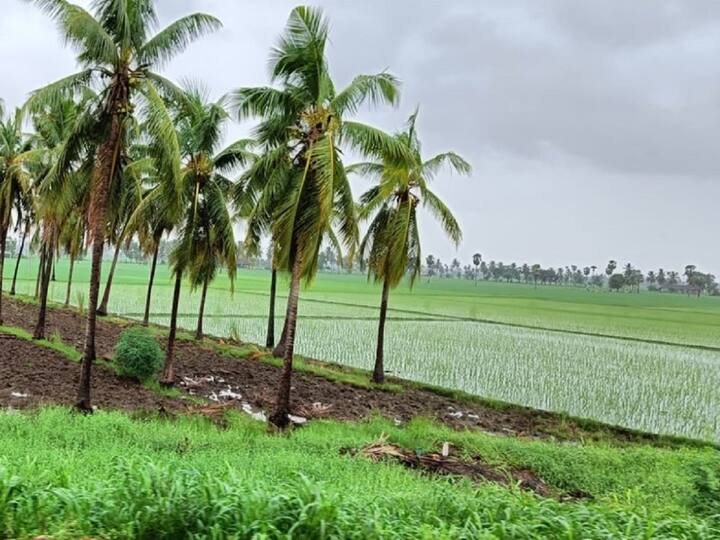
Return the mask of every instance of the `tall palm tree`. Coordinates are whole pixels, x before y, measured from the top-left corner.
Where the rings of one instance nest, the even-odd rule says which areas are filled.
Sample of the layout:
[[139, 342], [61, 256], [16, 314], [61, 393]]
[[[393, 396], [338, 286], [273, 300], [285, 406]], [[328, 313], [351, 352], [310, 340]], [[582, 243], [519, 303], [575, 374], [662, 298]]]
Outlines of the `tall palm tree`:
[[372, 381], [379, 384], [384, 383], [384, 337], [389, 291], [397, 286], [405, 275], [409, 275], [411, 287], [420, 273], [422, 265], [420, 236], [418, 227], [417, 208], [420, 204], [434, 215], [455, 245], [459, 245], [462, 235], [459, 225], [450, 210], [428, 186], [444, 166], [463, 174], [469, 174], [472, 167], [462, 158], [454, 152], [443, 153], [426, 160], [422, 156], [420, 143], [416, 129], [417, 112], [409, 118], [406, 130], [396, 135], [396, 140], [408, 150], [406, 158], [399, 159], [395, 156], [379, 152], [377, 161], [365, 162], [349, 167], [349, 171], [373, 177], [378, 183], [361, 196], [360, 218], [371, 218], [369, 227], [360, 245], [359, 254], [362, 259], [367, 255], [369, 272], [377, 282], [383, 282], [375, 362]]
[[184, 97], [176, 105], [179, 109], [177, 121], [181, 151], [184, 159], [183, 174], [185, 189], [186, 212], [178, 241], [171, 258], [175, 282], [169, 337], [163, 374], [161, 382], [166, 385], [174, 384], [174, 347], [179, 295], [183, 275], [186, 271], [192, 288], [202, 287], [196, 339], [202, 339], [204, 310], [208, 285], [221, 267], [225, 267], [232, 283], [235, 276], [237, 257], [232, 215], [228, 203], [233, 184], [225, 175], [245, 164], [250, 154], [247, 147], [252, 143], [245, 139], [236, 141], [220, 150], [223, 128], [229, 117], [225, 107], [227, 99], [223, 98], [214, 103], [209, 103], [203, 92], [196, 88], [189, 88]]
[[55, 256], [59, 250], [60, 238], [67, 221], [83, 207], [87, 198], [90, 177], [86, 154], [85, 165], [72, 170], [61, 169], [58, 165], [65, 148], [66, 141], [71, 135], [82, 116], [82, 103], [67, 97], [47, 105], [43, 110], [35, 112], [32, 120], [35, 129], [34, 142], [37, 155], [32, 164], [34, 170], [37, 170], [36, 211], [38, 222], [38, 239], [42, 262], [39, 274], [39, 296], [40, 306], [37, 323], [33, 335], [34, 339], [45, 339], [45, 324], [49, 285]]
[[2, 324], [2, 289], [7, 236], [12, 223], [13, 211], [21, 207], [24, 194], [30, 190], [30, 176], [27, 170], [27, 161], [33, 157], [30, 138], [23, 131], [23, 115], [21, 110], [17, 110], [6, 118], [3, 106], [0, 102], [0, 324]]
[[175, 94], [178, 88], [152, 70], [163, 65], [198, 37], [219, 28], [222, 24], [210, 15], [196, 14], [184, 17], [152, 36], [158, 22], [153, 0], [94, 0], [92, 13], [66, 0], [31, 0], [49, 14], [59, 25], [65, 41], [78, 49], [77, 61], [83, 69], [36, 92], [31, 98], [30, 108], [38, 102], [51, 102], [64, 93], [93, 85], [99, 89], [98, 98], [87, 107], [84, 121], [70, 138], [63, 159], [72, 160], [76, 150], [90, 139], [97, 143], [88, 217], [88, 234], [92, 244], [92, 257], [86, 336], [76, 405], [81, 411], [92, 412], [90, 397], [91, 368], [95, 357], [96, 314], [99, 291], [108, 195], [112, 190], [112, 183], [118, 179], [128, 129], [135, 114], [135, 100], [139, 99], [145, 104], [144, 113], [151, 146], [160, 168], [168, 170], [179, 193], [181, 188], [179, 152], [175, 130], [160, 93]]
[[[398, 98], [398, 81], [388, 73], [357, 76], [345, 90], [337, 91], [331, 77], [325, 52], [328, 36], [328, 23], [319, 9], [299, 6], [292, 11], [284, 31], [271, 55], [270, 65], [273, 87], [241, 88], [234, 93], [234, 104], [240, 118], [258, 117], [262, 120], [255, 133], [265, 152], [251, 167], [257, 179], [265, 184], [261, 189], [258, 207], [248, 221], [248, 239], [252, 245], [264, 232], [271, 231], [277, 268], [289, 272], [291, 276], [286, 315], [283, 366], [275, 410], [269, 421], [282, 428], [289, 423], [290, 389], [300, 280], [310, 281], [316, 272], [320, 247], [334, 225], [338, 231], [339, 241], [352, 251], [357, 241], [358, 231], [353, 198], [338, 147], [343, 143], [363, 153], [380, 146], [397, 147], [392, 138], [373, 128], [347, 120], [364, 102], [395, 103]], [[269, 205], [279, 200], [280, 204], [274, 208]]]

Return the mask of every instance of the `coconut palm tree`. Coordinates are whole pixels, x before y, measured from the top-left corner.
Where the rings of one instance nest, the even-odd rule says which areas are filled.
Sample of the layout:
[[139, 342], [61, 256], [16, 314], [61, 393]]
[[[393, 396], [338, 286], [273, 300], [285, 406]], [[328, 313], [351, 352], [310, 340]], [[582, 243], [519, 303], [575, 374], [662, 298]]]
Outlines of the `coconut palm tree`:
[[31, 165], [37, 179], [35, 204], [38, 223], [37, 240], [41, 254], [41, 263], [39, 275], [39, 295], [40, 306], [37, 323], [33, 335], [34, 339], [44, 339], [48, 291], [55, 256], [59, 249], [60, 238], [67, 221], [86, 203], [90, 180], [89, 155], [85, 155], [85, 165], [71, 170], [66, 170], [58, 165], [68, 139], [74, 131], [76, 122], [81, 121], [83, 104], [68, 97], [47, 105], [42, 111], [36, 111], [32, 118], [35, 131], [33, 138], [36, 156]]
[[[275, 410], [270, 417], [270, 422], [282, 428], [289, 423], [290, 389], [300, 280], [310, 281], [316, 272], [319, 251], [324, 239], [331, 235], [332, 225], [338, 230], [338, 240], [352, 251], [357, 242], [358, 232], [353, 199], [338, 147], [343, 144], [362, 153], [386, 145], [388, 152], [398, 145], [381, 131], [347, 120], [364, 102], [395, 103], [398, 98], [398, 83], [392, 75], [385, 73], [357, 76], [345, 90], [337, 91], [331, 77], [325, 52], [328, 36], [328, 23], [319, 9], [299, 6], [292, 11], [284, 31], [271, 55], [270, 66], [273, 87], [241, 88], [234, 93], [234, 104], [240, 118], [259, 117], [261, 121], [255, 135], [264, 148], [264, 154], [252, 165], [258, 179], [265, 181], [259, 207], [248, 221], [248, 240], [252, 243], [269, 229], [272, 237], [277, 268], [291, 274], [284, 337], [283, 366]], [[275, 208], [267, 206], [277, 200], [282, 202]]]
[[95, 357], [96, 314], [99, 291], [108, 198], [113, 182], [118, 180], [129, 128], [135, 113], [136, 100], [144, 103], [143, 115], [154, 156], [160, 168], [169, 172], [179, 193], [181, 186], [179, 152], [175, 130], [160, 93], [173, 94], [178, 92], [175, 86], [152, 70], [161, 67], [198, 37], [219, 28], [222, 24], [213, 17], [203, 14], [190, 15], [180, 19], [154, 35], [158, 22], [153, 0], [95, 0], [92, 13], [66, 0], [32, 0], [59, 24], [63, 38], [79, 52], [77, 58], [82, 70], [35, 92], [30, 101], [29, 108], [56, 100], [60, 95], [92, 85], [98, 88], [98, 98], [88, 105], [84, 119], [70, 138], [62, 161], [72, 161], [77, 150], [91, 139], [97, 146], [88, 213], [88, 234], [92, 244], [90, 285], [85, 345], [76, 405], [81, 411], [92, 412], [90, 397], [91, 368]]
[[128, 245], [135, 231], [130, 225], [130, 220], [143, 198], [145, 184], [149, 178], [156, 174], [154, 160], [146, 152], [146, 148], [142, 145], [129, 147], [129, 155], [125, 159], [122, 168], [122, 181], [113, 184], [106, 213], [106, 231], [105, 236], [108, 243], [115, 246], [113, 257], [101, 303], [97, 309], [97, 315], [107, 315], [111, 289], [121, 248]]
[[212, 104], [201, 89], [191, 87], [176, 105], [178, 109], [177, 121], [181, 151], [184, 159], [183, 176], [185, 191], [186, 210], [180, 235], [171, 259], [175, 282], [170, 329], [164, 370], [161, 382], [166, 385], [174, 384], [174, 347], [179, 296], [183, 274], [187, 273], [192, 288], [202, 287], [196, 337], [202, 340], [204, 309], [208, 286], [220, 268], [225, 267], [232, 283], [235, 276], [237, 256], [233, 227], [233, 216], [227, 203], [234, 183], [225, 176], [244, 164], [252, 155], [248, 148], [252, 142], [246, 139], [235, 141], [224, 149], [220, 147], [224, 125], [229, 120], [225, 97]]
[[7, 235], [12, 224], [13, 210], [19, 210], [22, 206], [24, 196], [30, 189], [31, 178], [27, 170], [27, 162], [34, 157], [30, 139], [23, 131], [23, 115], [21, 110], [17, 110], [6, 118], [3, 106], [0, 102], [0, 324], [2, 324], [2, 287]]
[[428, 160], [423, 158], [416, 128], [417, 112], [410, 117], [405, 130], [395, 136], [398, 142], [407, 148], [409, 157], [402, 159], [380, 152], [377, 161], [364, 162], [349, 167], [348, 171], [373, 177], [377, 183], [361, 196], [360, 218], [371, 218], [369, 227], [360, 245], [359, 254], [362, 259], [367, 256], [369, 275], [382, 284], [382, 292], [375, 363], [372, 381], [379, 384], [384, 382], [384, 337], [389, 291], [397, 286], [404, 276], [408, 275], [412, 286], [422, 268], [421, 247], [417, 215], [417, 208], [420, 204], [436, 217], [447, 235], [457, 247], [462, 237], [459, 225], [449, 209], [430, 188], [430, 184], [445, 166], [462, 174], [470, 174], [470, 164], [453, 152], [442, 153]]

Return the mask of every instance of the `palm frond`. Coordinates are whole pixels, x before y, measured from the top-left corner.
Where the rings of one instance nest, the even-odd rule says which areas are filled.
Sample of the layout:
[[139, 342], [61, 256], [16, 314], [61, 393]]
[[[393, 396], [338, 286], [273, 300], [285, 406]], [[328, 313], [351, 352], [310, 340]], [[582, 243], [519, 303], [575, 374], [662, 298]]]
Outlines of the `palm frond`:
[[375, 157], [380, 159], [389, 158], [395, 160], [401, 160], [411, 158], [411, 155], [407, 147], [401, 143], [394, 137], [379, 129], [357, 122], [346, 121], [342, 123], [339, 132], [339, 144], [345, 144], [353, 150], [358, 152], [365, 156]]
[[185, 50], [187, 46], [198, 38], [223, 28], [220, 20], [210, 15], [197, 13], [182, 18], [174, 22], [150, 39], [138, 52], [138, 62], [153, 66], [162, 66], [172, 59], [175, 55]]
[[143, 86], [143, 95], [145, 99], [144, 115], [147, 119], [145, 126], [150, 140], [149, 148], [155, 160], [159, 173], [169, 180], [163, 183], [167, 188], [167, 196], [169, 200], [175, 200], [179, 203], [183, 187], [182, 182], [180, 155], [180, 150], [177, 133], [167, 108], [164, 102], [151, 82], [147, 80]]
[[361, 75], [356, 77], [348, 87], [336, 95], [331, 104], [332, 109], [341, 115], [354, 114], [362, 104], [368, 101], [373, 105], [386, 104], [396, 105], [399, 100], [399, 82], [396, 77], [384, 72], [376, 75]]
[[30, 97], [23, 106], [23, 111], [36, 112], [41, 111], [42, 109], [55, 107], [65, 99], [74, 95], [89, 85], [93, 79], [93, 70], [89, 69], [85, 70], [63, 78], [52, 83], [31, 93]]
[[76, 5], [68, 4], [64, 11], [64, 15], [59, 22], [66, 42], [79, 52], [78, 60], [80, 64], [88, 67], [97, 65], [114, 66], [119, 62], [118, 49], [112, 37], [100, 23], [87, 11]]
[[456, 246], [460, 244], [462, 237], [461, 228], [450, 210], [440, 198], [427, 188], [422, 190], [423, 207], [430, 211], [438, 221], [447, 235], [453, 242]]
[[451, 171], [453, 170], [461, 174], [466, 175], [470, 174], [472, 170], [471, 165], [460, 156], [453, 152], [447, 152], [438, 155], [424, 162], [422, 166], [423, 175], [428, 178], [433, 178], [443, 166], [447, 166]]

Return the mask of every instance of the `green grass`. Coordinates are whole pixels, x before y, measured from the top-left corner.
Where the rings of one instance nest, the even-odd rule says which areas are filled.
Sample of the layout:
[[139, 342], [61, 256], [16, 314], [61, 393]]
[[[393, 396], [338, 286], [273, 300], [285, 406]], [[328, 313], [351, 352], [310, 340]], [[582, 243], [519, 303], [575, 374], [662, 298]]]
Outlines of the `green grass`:
[[[720, 441], [720, 423], [716, 395], [720, 382], [720, 299], [653, 293], [632, 294], [593, 292], [571, 287], [533, 287], [524, 285], [435, 279], [422, 281], [412, 292], [405, 285], [392, 292], [386, 336], [386, 366], [393, 376], [476, 395], [487, 399], [544, 409], [655, 433]], [[359, 275], [321, 274], [310, 289], [302, 291], [296, 350], [301, 357], [316, 358], [365, 371], [372, 368], [377, 328], [378, 287]], [[211, 287], [206, 308], [205, 331], [218, 336], [238, 335], [244, 342], [265, 343], [269, 272], [240, 270], [233, 295], [229, 294], [228, 277], [221, 275]], [[144, 304], [148, 266], [140, 264], [119, 264], [110, 305], [111, 311], [132, 318], [140, 318]], [[169, 323], [171, 282], [166, 265], [158, 268], [152, 320], [160, 325]], [[362, 376], [300, 360], [299, 369], [366, 387]], [[189, 331], [195, 327], [199, 293], [183, 290], [178, 324]], [[36, 259], [24, 259], [21, 268], [20, 293], [33, 293]], [[57, 301], [64, 299], [67, 261], [60, 261], [50, 295]], [[86, 291], [89, 266], [86, 260], [76, 266], [76, 290]], [[282, 281], [276, 321], [279, 336], [284, 304]]]
[[[720, 471], [720, 455], [711, 449], [661, 449], [642, 446], [620, 449], [599, 445], [564, 445], [451, 431], [421, 419], [402, 429], [379, 419], [360, 424], [316, 422], [287, 436], [267, 434], [264, 425], [234, 414], [229, 419], [229, 429], [221, 430], [198, 418], [132, 420], [121, 413], [102, 413], [87, 417], [56, 408], [30, 414], [0, 414], [0, 537], [29, 538], [41, 534], [60, 539], [88, 535], [105, 538], [606, 538], [712, 538], [720, 534], [719, 525], [698, 502], [705, 493], [700, 471]], [[340, 455], [343, 447], [361, 447], [385, 433], [396, 443], [422, 451], [433, 450], [446, 440], [462, 448], [462, 452], [501, 466], [531, 468], [558, 492], [582, 490], [595, 498], [589, 502], [561, 503], [512, 489], [485, 484], [477, 486], [463, 480], [425, 477], [394, 464], [374, 464], [362, 458]]]

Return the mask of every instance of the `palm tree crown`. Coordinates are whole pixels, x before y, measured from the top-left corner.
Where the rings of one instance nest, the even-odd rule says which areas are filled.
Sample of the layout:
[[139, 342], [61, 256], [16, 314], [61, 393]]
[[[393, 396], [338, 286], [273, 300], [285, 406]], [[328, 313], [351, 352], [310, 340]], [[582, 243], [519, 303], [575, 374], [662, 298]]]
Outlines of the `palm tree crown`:
[[420, 240], [416, 210], [420, 204], [437, 218], [448, 237], [457, 245], [462, 239], [461, 229], [449, 209], [429, 186], [444, 165], [462, 174], [470, 174], [470, 164], [454, 152], [443, 153], [427, 160], [423, 159], [415, 125], [417, 117], [417, 112], [409, 118], [406, 130], [395, 135], [396, 141], [407, 149], [407, 157], [399, 158], [392, 154], [378, 153], [379, 160], [355, 164], [349, 167], [348, 171], [376, 178], [377, 184], [362, 195], [360, 214], [362, 218], [373, 218], [360, 245], [360, 257], [368, 260], [368, 269], [378, 281], [388, 280], [390, 287], [395, 287], [407, 273], [412, 284], [420, 272], [422, 264]]
[[261, 122], [256, 131], [258, 142], [268, 150], [253, 166], [246, 177], [249, 191], [256, 194], [255, 207], [248, 220], [248, 239], [250, 244], [257, 243], [261, 232], [271, 229], [279, 268], [291, 271], [297, 254], [301, 254], [301, 272], [307, 278], [312, 278], [317, 268], [317, 256], [324, 237], [336, 225], [342, 244], [352, 250], [358, 234], [351, 191], [338, 148], [341, 143], [364, 153], [375, 147], [385, 147], [389, 153], [394, 146], [391, 139], [378, 130], [347, 119], [365, 102], [395, 104], [398, 99], [398, 83], [394, 76], [386, 73], [357, 76], [348, 87], [338, 92], [331, 78], [325, 53], [329, 27], [320, 9], [299, 6], [291, 14], [285, 31], [272, 52], [270, 61], [272, 81], [280, 87], [241, 88], [234, 93], [234, 106], [240, 118], [261, 117]]

